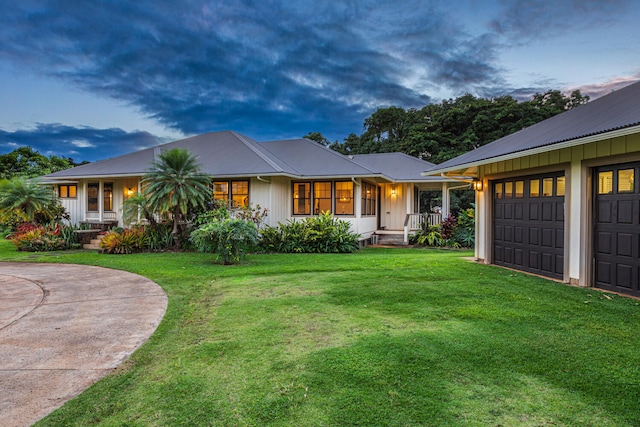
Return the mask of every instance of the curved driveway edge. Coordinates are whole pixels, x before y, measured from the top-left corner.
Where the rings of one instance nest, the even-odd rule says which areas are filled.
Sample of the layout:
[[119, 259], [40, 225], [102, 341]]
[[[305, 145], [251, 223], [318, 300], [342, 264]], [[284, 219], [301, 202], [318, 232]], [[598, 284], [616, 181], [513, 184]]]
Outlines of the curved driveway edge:
[[126, 272], [98, 267], [62, 264], [0, 263], [0, 419], [5, 427], [30, 425], [80, 393], [116, 367], [148, 339], [163, 318], [167, 305], [167, 296], [159, 285], [144, 277]]

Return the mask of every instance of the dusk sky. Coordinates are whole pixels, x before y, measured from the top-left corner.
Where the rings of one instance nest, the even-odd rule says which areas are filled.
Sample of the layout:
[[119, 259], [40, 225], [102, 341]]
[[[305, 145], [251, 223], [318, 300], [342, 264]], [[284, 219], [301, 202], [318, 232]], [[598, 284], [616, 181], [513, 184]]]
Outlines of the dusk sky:
[[523, 101], [538, 91], [579, 89], [592, 99], [640, 79], [640, 2], [633, 0], [549, 0], [351, 1], [214, 1], [196, 0], [76, 1], [0, 0], [0, 154], [28, 144], [43, 154], [95, 161], [208, 131], [234, 130], [260, 141], [300, 137], [310, 132], [320, 132], [332, 141], [344, 139], [349, 133], [361, 134], [364, 119], [381, 106], [417, 107], [468, 93], [484, 97], [511, 95]]

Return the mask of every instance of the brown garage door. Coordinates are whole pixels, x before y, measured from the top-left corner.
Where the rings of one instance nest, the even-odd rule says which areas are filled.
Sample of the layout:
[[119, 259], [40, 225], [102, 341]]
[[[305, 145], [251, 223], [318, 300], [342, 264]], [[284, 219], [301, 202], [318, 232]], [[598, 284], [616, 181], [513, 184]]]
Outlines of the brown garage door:
[[495, 264], [559, 279], [563, 279], [564, 265], [564, 205], [565, 183], [564, 172], [492, 181], [494, 217], [493, 226], [493, 260]]
[[595, 228], [594, 232], [595, 286], [601, 288], [633, 295], [640, 296], [639, 284], [640, 280], [640, 194], [638, 187], [635, 183], [635, 178], [640, 171], [640, 163], [629, 163], [597, 168], [594, 174], [595, 205], [594, 214]]

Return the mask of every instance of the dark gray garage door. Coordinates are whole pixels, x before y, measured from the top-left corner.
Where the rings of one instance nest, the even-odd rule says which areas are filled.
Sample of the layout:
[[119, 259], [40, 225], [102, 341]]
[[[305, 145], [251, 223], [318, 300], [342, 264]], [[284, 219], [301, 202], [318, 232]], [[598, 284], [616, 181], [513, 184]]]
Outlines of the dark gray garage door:
[[565, 183], [564, 172], [493, 181], [491, 187], [493, 194], [493, 260], [495, 264], [559, 279], [563, 279], [564, 265], [564, 205]]
[[595, 281], [596, 287], [633, 295], [640, 296], [639, 284], [640, 280], [640, 198], [639, 185], [635, 185], [635, 178], [640, 171], [640, 163], [628, 163], [611, 166], [597, 168], [594, 174], [595, 206], [594, 213], [595, 229], [594, 233]]

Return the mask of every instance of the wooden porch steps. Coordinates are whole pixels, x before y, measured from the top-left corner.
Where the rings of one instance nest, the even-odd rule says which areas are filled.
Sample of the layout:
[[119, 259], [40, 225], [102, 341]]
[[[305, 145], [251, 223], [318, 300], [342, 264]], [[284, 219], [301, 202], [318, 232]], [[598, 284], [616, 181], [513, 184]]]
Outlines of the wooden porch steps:
[[90, 242], [91, 243], [83, 244], [83, 249], [88, 250], [101, 250], [100, 246], [100, 242], [104, 236], [105, 235], [99, 234], [95, 239], [91, 239]]
[[405, 246], [404, 237], [403, 232], [399, 231], [383, 231], [379, 230], [375, 232], [378, 237], [378, 245], [391, 246]]

